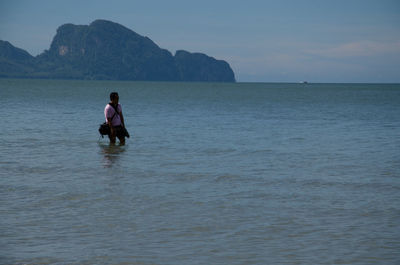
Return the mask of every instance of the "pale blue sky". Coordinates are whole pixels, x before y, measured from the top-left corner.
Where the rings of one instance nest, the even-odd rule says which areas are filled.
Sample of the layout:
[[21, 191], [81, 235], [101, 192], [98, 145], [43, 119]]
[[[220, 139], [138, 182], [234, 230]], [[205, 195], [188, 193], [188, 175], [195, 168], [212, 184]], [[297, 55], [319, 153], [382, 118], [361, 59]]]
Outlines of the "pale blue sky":
[[13, 45], [26, 50], [34, 56], [49, 48], [58, 26], [66, 23], [81, 24], [89, 24], [96, 19], [107, 19], [121, 24], [144, 36], [148, 36], [162, 48], [169, 50], [173, 54], [179, 49], [205, 53], [218, 59], [224, 59], [231, 65], [239, 82], [298, 82], [304, 80], [311, 82], [400, 82], [400, 0], [250, 0], [246, 1], [226, 0], [203, 0], [199, 1], [179, 0], [148, 1], [71, 0], [67, 1], [55, 0], [0, 0], [0, 39], [10, 41]]

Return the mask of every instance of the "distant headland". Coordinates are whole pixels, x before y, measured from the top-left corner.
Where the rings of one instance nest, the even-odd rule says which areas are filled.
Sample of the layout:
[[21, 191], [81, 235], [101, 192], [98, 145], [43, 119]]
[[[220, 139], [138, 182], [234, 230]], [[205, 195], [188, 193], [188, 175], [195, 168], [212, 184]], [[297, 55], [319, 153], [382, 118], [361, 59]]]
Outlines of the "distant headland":
[[19, 78], [81, 79], [96, 80], [124, 80], [147, 81], [184, 81], [215, 82], [235, 82], [234, 72], [226, 61], [216, 59], [201, 53], [192, 53], [182, 50], [176, 51], [174, 56], [167, 50], [161, 48], [147, 37], [142, 36], [119, 24], [104, 20], [97, 20], [88, 25], [81, 25], [65, 24], [59, 27], [49, 49], [35, 57], [5, 41], [0, 40], [0, 77]]

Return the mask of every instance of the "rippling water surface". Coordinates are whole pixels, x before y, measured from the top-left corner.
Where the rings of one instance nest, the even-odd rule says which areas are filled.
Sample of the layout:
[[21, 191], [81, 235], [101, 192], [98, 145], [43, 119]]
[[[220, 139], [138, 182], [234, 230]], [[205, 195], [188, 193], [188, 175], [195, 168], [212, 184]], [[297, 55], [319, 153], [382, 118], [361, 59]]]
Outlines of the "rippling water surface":
[[[0, 136], [0, 264], [303, 264], [400, 264], [400, 85], [336, 84], [245, 84], [111, 82], [89, 81], [0, 80], [0, 104], [3, 116]], [[127, 126], [132, 136], [125, 146], [109, 146], [107, 139], [100, 139], [96, 128], [103, 120], [103, 110], [110, 92], [119, 91]]]

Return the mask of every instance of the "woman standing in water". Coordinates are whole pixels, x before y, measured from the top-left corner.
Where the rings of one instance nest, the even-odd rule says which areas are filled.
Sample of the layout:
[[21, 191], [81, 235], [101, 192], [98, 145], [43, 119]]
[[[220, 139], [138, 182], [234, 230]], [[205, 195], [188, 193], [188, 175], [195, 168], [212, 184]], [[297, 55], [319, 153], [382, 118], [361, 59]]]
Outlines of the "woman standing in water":
[[122, 108], [119, 102], [119, 96], [117, 92], [112, 92], [110, 95], [110, 103], [107, 104], [104, 111], [106, 121], [109, 126], [110, 130], [109, 139], [110, 139], [110, 143], [115, 144], [116, 140], [117, 136], [121, 145], [125, 145], [125, 136], [129, 137], [126, 132], [124, 121], [124, 118], [122, 112]]

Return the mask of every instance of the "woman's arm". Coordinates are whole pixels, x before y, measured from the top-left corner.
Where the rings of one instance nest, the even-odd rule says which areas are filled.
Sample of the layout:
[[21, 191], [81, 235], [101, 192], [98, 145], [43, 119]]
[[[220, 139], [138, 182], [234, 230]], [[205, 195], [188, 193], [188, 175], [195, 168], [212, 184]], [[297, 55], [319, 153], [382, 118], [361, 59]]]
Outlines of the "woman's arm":
[[122, 115], [122, 111], [118, 114], [120, 114], [121, 124], [122, 122], [123, 127], [125, 127], [123, 113]]

